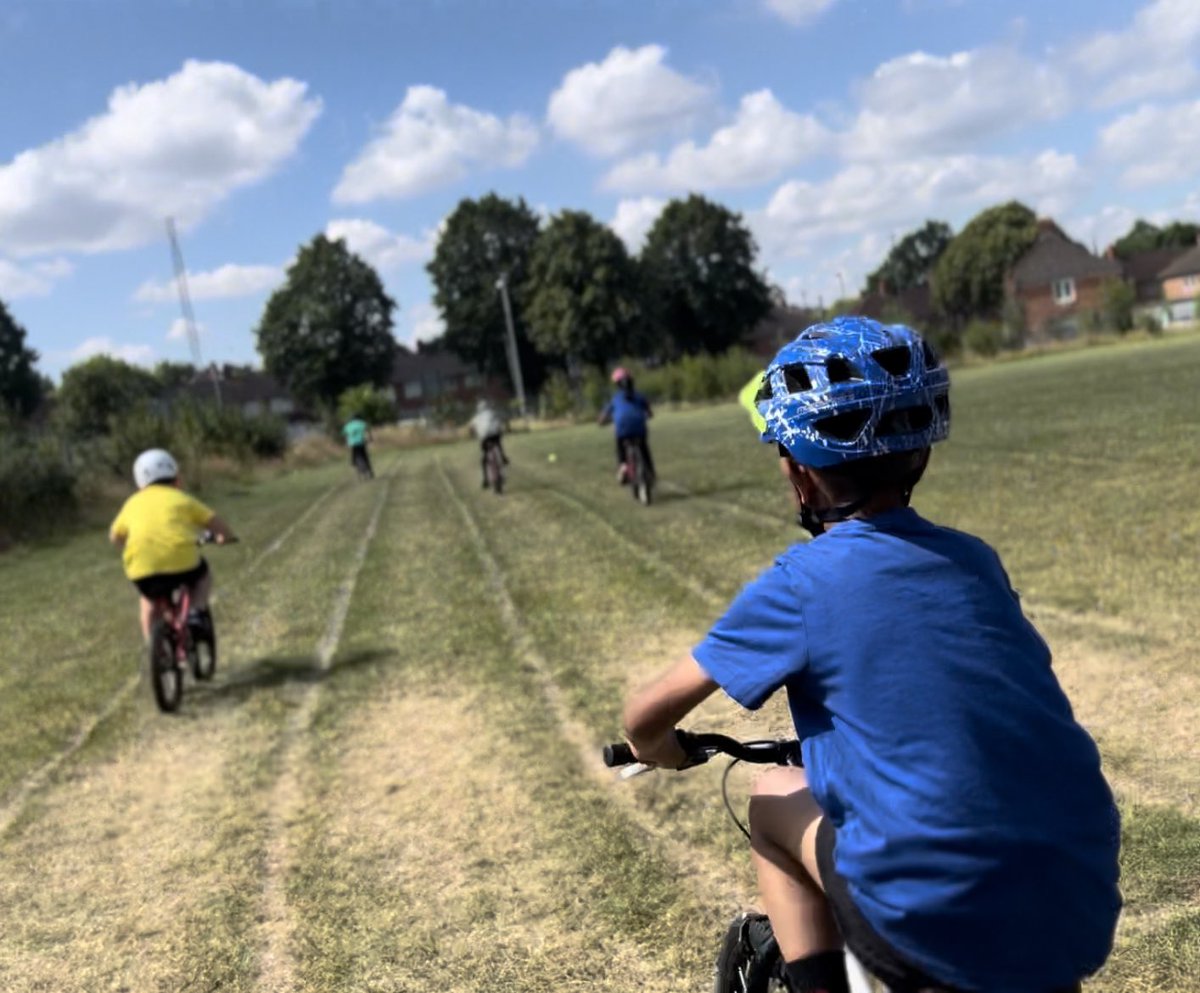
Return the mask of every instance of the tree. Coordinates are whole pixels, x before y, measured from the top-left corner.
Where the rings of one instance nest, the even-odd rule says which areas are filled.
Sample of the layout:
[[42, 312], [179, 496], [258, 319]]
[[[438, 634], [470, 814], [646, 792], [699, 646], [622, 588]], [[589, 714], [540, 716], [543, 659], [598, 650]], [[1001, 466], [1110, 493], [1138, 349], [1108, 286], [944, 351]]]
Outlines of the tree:
[[931, 271], [954, 237], [950, 226], [942, 221], [928, 220], [922, 227], [909, 233], [893, 246], [882, 264], [867, 277], [867, 289], [893, 295], [928, 282]]
[[170, 393], [175, 391], [180, 387], [192, 382], [196, 379], [198, 372], [195, 366], [190, 363], [183, 363], [163, 360], [157, 363], [152, 370], [153, 376], [157, 379], [165, 393]]
[[356, 415], [372, 425], [392, 424], [396, 419], [395, 401], [391, 392], [384, 388], [379, 388], [369, 384], [362, 384], [345, 390], [339, 397], [337, 403], [337, 414], [340, 422], [344, 423]]
[[513, 202], [490, 193], [478, 200], [463, 199], [447, 219], [432, 260], [426, 266], [435, 287], [434, 302], [440, 311], [446, 328], [443, 340], [448, 349], [486, 374], [508, 377], [509, 371], [506, 348], [507, 332], [496, 280], [506, 275], [523, 375], [527, 389], [535, 393], [544, 378], [545, 362], [532, 346], [528, 333], [527, 298], [528, 259], [539, 232], [539, 220], [522, 199]]
[[19, 418], [28, 417], [36, 410], [45, 392], [44, 381], [35, 368], [39, 356], [37, 352], [25, 346], [27, 331], [11, 315], [4, 303], [0, 300], [0, 412], [7, 412]]
[[1118, 257], [1127, 258], [1138, 253], [1164, 247], [1188, 247], [1196, 244], [1200, 226], [1190, 222], [1173, 222], [1161, 229], [1155, 225], [1139, 218], [1124, 236], [1112, 244], [1113, 251]]
[[379, 276], [369, 264], [348, 250], [344, 240], [332, 240], [318, 234], [310, 243], [302, 247], [294, 263], [289, 267], [285, 284], [273, 293], [255, 332], [264, 367], [298, 397], [333, 405], [344, 390], [364, 382], [382, 385], [390, 380], [397, 346], [392, 334], [394, 302], [385, 292]]
[[631, 349], [635, 342], [642, 316], [637, 269], [619, 236], [585, 212], [565, 210], [552, 219], [539, 235], [530, 256], [528, 283], [523, 297], [528, 300], [526, 315], [531, 339], [536, 348], [546, 356], [585, 362], [602, 367], [610, 360]]
[[654, 323], [669, 335], [666, 351], [693, 353], [700, 351], [721, 352], [742, 340], [771, 309], [771, 295], [768, 285], [754, 268], [757, 246], [739, 215], [694, 193], [685, 200], [674, 200], [667, 204], [650, 230], [640, 257]]
[[1134, 287], [1124, 280], [1115, 278], [1106, 280], [1102, 286], [1102, 311], [1103, 323], [1110, 329], [1123, 334], [1133, 328], [1133, 314], [1136, 301], [1136, 293]]
[[113, 420], [141, 409], [161, 394], [161, 384], [149, 371], [107, 355], [98, 355], [65, 370], [57, 395], [57, 410], [66, 428], [73, 434], [86, 437], [109, 433]]
[[1004, 298], [1004, 279], [1011, 266], [1034, 244], [1037, 232], [1036, 215], [1023, 204], [1014, 201], [984, 210], [970, 221], [943, 252], [932, 272], [933, 301], [939, 312], [959, 323], [972, 316], [999, 316]]

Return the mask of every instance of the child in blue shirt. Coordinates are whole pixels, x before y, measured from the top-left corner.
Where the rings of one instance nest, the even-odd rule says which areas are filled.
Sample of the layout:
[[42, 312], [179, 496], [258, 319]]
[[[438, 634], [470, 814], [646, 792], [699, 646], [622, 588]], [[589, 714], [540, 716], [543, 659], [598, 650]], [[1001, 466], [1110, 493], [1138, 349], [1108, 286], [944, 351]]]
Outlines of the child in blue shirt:
[[612, 374], [612, 382], [618, 389], [599, 414], [598, 423], [602, 425], [612, 422], [615, 428], [618, 481], [623, 485], [630, 482], [626, 477], [624, 447], [625, 441], [632, 441], [639, 446], [644, 464], [652, 479], [656, 475], [647, 440], [647, 421], [653, 414], [648, 399], [635, 389], [632, 377], [623, 367], [617, 367]]
[[1076, 721], [1051, 668], [1050, 650], [1026, 618], [996, 553], [978, 538], [932, 524], [907, 506], [934, 444], [948, 436], [948, 373], [927, 344], [912, 330], [860, 318], [840, 318], [807, 329], [769, 364], [753, 406], [763, 439], [779, 446], [780, 468], [813, 541], [792, 546], [739, 595], [694, 652], [633, 697], [625, 709], [626, 734], [640, 760], [674, 769], [685, 761], [672, 729], [717, 687], [751, 710], [784, 687], [803, 753], [804, 768], [774, 768], [756, 783], [750, 806], [752, 849], [761, 898], [785, 961], [792, 993], [847, 993], [843, 946], [896, 992], [931, 988], [998, 993], [1054, 993], [1072, 990], [1106, 960], [1118, 917], [1118, 817], [1093, 741]]

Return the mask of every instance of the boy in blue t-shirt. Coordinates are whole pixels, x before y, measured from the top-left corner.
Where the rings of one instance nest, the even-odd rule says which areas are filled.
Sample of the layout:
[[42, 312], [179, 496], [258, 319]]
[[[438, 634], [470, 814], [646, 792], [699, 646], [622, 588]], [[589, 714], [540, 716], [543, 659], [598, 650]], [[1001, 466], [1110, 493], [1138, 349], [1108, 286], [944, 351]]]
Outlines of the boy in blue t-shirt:
[[1078, 724], [1051, 668], [1050, 650], [1026, 618], [995, 551], [977, 538], [927, 522], [907, 505], [935, 444], [949, 431], [948, 373], [928, 345], [912, 330], [860, 318], [841, 318], [809, 328], [775, 357], [753, 404], [762, 438], [779, 446], [781, 470], [813, 541], [792, 546], [744, 590], [693, 653], [634, 696], [625, 709], [626, 734], [640, 760], [675, 769], [685, 760], [673, 728], [718, 687], [751, 710], [785, 687], [806, 767], [772, 769], [756, 783], [750, 807], [752, 850], [762, 902], [773, 926], [793, 993], [846, 993], [843, 946], [894, 990], [953, 989], [991, 993], [1049, 993], [1070, 990], [1101, 966], [1110, 951], [1118, 914], [1118, 817], [1094, 742]]
[[631, 482], [627, 477], [624, 453], [624, 445], [627, 440], [639, 445], [644, 465], [652, 479], [656, 475], [647, 440], [647, 421], [653, 414], [649, 402], [645, 396], [635, 390], [632, 376], [622, 367], [617, 367], [610, 376], [617, 390], [599, 414], [598, 423], [602, 425], [612, 422], [615, 430], [618, 473], [618, 482], [623, 485]]

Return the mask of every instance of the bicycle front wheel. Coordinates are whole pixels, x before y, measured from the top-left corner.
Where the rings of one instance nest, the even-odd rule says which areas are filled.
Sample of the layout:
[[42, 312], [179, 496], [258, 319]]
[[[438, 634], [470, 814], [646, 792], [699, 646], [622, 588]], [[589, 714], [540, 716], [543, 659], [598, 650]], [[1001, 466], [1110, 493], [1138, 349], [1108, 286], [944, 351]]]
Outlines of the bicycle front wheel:
[[788, 988], [784, 976], [782, 959], [769, 920], [762, 914], [744, 913], [738, 915], [730, 924], [722, 942], [715, 968], [714, 993], [787, 993]]

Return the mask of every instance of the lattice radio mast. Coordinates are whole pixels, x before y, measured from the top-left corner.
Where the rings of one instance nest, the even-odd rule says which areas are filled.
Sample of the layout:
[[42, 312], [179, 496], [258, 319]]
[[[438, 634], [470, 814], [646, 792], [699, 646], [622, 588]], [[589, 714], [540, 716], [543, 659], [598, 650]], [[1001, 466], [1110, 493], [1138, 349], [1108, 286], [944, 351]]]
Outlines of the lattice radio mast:
[[[172, 254], [176, 285], [186, 332], [193, 361], [198, 371], [203, 369], [199, 337], [187, 283], [186, 270], [173, 219], [168, 217], [166, 221], [167, 231]], [[222, 407], [222, 400], [218, 374], [214, 365], [209, 370], [218, 409]]]

